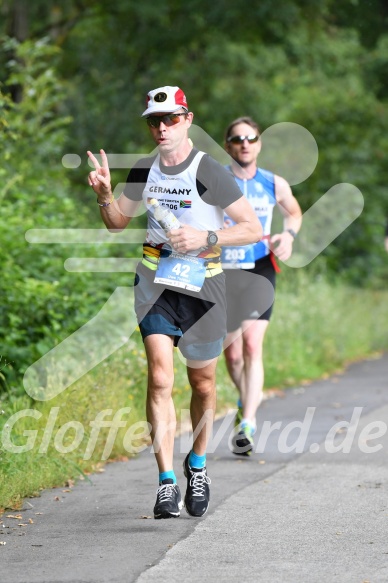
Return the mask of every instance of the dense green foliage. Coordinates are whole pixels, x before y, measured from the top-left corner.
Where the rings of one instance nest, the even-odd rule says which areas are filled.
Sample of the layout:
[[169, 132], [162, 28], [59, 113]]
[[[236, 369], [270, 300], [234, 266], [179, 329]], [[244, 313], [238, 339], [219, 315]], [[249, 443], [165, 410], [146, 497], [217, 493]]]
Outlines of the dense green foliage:
[[[71, 120], [59, 112], [66, 88], [56, 74], [55, 63], [59, 50], [46, 42], [27, 41], [21, 45], [9, 41], [4, 49], [14, 46], [18, 59], [9, 63], [11, 71], [7, 84], [20, 83], [24, 89], [24, 98], [20, 104], [13, 103], [7, 94], [0, 94], [1, 116], [0, 146], [2, 153], [0, 196], [2, 203], [2, 222], [0, 256], [2, 275], [0, 282], [0, 314], [2, 373], [1, 380], [3, 387], [9, 390], [28, 366], [93, 316], [114, 289], [118, 282], [89, 273], [72, 274], [64, 270], [63, 264], [68, 255], [83, 256], [88, 251], [70, 246], [27, 244], [24, 234], [30, 229], [39, 229], [89, 226], [90, 218], [72, 195], [72, 187], [61, 163], [66, 131]], [[109, 251], [98, 250], [99, 255]]]
[[[0, 52], [0, 127], [2, 227], [0, 235], [0, 257], [2, 266], [0, 319], [1, 359], [0, 381], [3, 387], [19, 386], [22, 373], [33, 362], [93, 316], [120, 282], [128, 283], [128, 276], [67, 272], [62, 265], [67, 257], [123, 255], [129, 250], [28, 244], [24, 233], [32, 228], [101, 228], [99, 213], [86, 185], [86, 149], [123, 153], [149, 152], [151, 145], [140, 116], [147, 90], [163, 84], [176, 84], [184, 87], [197, 124], [222, 145], [224, 127], [234, 117], [245, 114], [256, 117], [263, 129], [288, 120], [303, 125], [314, 135], [319, 147], [319, 164], [310, 178], [293, 189], [305, 211], [334, 184], [350, 181], [362, 191], [366, 204], [361, 217], [325, 250], [321, 265], [329, 278], [341, 278], [359, 287], [384, 287], [388, 280], [387, 257], [382, 245], [385, 218], [388, 214], [388, 168], [385, 160], [388, 147], [388, 39], [386, 7], [383, 1], [373, 0], [371, 10], [362, 1], [287, 0], [276, 6], [269, 0], [221, 2], [162, 0], [158, 3], [118, 0], [114, 5], [88, 0], [36, 1], [32, 3], [5, 0], [0, 6], [2, 42]], [[63, 155], [70, 152], [81, 156], [81, 167], [69, 170], [61, 164]], [[113, 170], [113, 182], [124, 180], [127, 168]]]

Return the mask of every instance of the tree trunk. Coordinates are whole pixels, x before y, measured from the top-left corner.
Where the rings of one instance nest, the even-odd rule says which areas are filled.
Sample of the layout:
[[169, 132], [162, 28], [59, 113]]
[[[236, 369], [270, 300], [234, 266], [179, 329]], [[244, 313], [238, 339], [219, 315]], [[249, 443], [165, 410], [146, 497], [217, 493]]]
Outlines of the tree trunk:
[[[17, 39], [18, 41], [22, 42], [28, 37], [28, 9], [27, 0], [14, 0], [12, 14], [10, 36]], [[10, 88], [13, 101], [17, 103], [21, 102], [23, 97], [23, 90], [21, 85], [16, 85]]]

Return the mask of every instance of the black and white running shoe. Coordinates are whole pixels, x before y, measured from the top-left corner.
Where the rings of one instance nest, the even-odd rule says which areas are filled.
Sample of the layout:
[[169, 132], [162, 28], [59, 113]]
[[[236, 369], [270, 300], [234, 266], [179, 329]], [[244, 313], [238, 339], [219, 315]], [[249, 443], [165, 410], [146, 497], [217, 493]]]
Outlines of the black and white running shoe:
[[232, 439], [232, 450], [235, 455], [249, 456], [252, 454], [254, 443], [252, 435], [253, 435], [252, 430], [249, 426], [242, 426], [241, 424], [236, 428], [236, 432]]
[[206, 467], [202, 468], [194, 468], [190, 467], [188, 462], [189, 454], [185, 458], [183, 465], [184, 474], [187, 479], [187, 487], [184, 501], [187, 512], [192, 516], [199, 517], [203, 516], [208, 509], [210, 497], [210, 492], [209, 485], [211, 481], [206, 472]]
[[174, 484], [172, 479], [164, 479], [157, 489], [157, 497], [154, 509], [154, 519], [171, 518], [175, 518], [180, 516], [180, 511], [183, 506], [183, 504], [179, 487], [176, 483]]

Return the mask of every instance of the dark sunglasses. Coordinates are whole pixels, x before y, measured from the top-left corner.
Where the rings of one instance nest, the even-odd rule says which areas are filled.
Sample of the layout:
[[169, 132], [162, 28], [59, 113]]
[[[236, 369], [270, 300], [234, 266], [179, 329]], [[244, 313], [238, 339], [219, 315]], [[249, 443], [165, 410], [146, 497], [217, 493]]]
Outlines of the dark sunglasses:
[[234, 144], [241, 144], [246, 140], [251, 144], [256, 142], [259, 140], [259, 136], [254, 134], [251, 134], [247, 136], [240, 135], [230, 136], [227, 139], [227, 143], [231, 142]]
[[154, 128], [159, 128], [161, 121], [164, 125], [169, 126], [175, 125], [179, 123], [179, 117], [187, 115], [187, 113], [174, 113], [168, 114], [161, 116], [148, 116], [146, 119], [148, 126]]

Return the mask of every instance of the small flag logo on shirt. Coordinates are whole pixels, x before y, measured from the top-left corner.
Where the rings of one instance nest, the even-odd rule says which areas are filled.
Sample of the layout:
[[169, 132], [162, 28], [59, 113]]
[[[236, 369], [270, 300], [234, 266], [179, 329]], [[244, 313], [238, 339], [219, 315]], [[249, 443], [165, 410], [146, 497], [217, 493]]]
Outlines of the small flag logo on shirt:
[[190, 200], [181, 200], [180, 203], [180, 208], [191, 208], [191, 204], [192, 204]]

